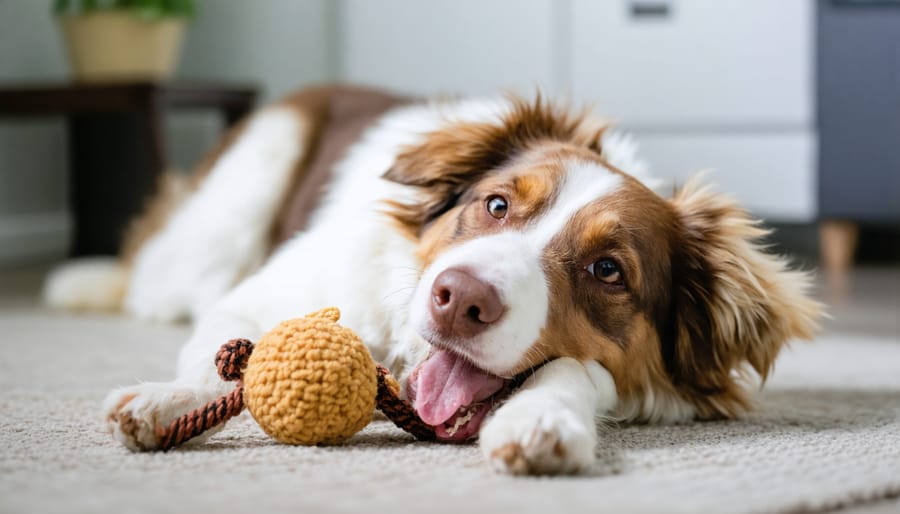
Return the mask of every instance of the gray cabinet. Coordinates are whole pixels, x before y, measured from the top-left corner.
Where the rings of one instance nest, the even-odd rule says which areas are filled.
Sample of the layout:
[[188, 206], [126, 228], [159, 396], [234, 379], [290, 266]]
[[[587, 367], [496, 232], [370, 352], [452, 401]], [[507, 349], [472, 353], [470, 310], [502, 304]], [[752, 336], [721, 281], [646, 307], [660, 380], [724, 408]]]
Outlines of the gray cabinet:
[[818, 12], [818, 111], [820, 134], [819, 166], [820, 174], [819, 203], [820, 217], [824, 219], [839, 219], [883, 225], [900, 223], [900, 2], [877, 2], [821, 0]]

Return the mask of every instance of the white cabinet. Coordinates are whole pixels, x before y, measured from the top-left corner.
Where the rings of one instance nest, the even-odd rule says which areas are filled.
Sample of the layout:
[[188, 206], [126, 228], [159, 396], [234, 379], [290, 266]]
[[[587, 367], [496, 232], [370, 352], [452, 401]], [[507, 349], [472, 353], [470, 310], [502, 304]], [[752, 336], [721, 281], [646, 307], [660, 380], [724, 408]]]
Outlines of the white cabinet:
[[[692, 173], [706, 169], [715, 170], [707, 177], [724, 191], [733, 192], [752, 212], [778, 221], [803, 222], [816, 218], [816, 134], [813, 121], [814, 3], [810, 0], [571, 0], [571, 88], [577, 99], [597, 102], [602, 112], [633, 131], [654, 174], [672, 182], [682, 182]], [[662, 6], [668, 13], [660, 16], [634, 15], [634, 5]]]
[[[484, 95], [506, 88], [528, 93], [538, 86], [551, 93], [562, 93], [597, 106], [598, 111], [634, 132], [655, 174], [673, 182], [705, 167], [718, 170], [709, 178], [740, 199], [757, 214], [778, 221], [810, 221], [816, 216], [815, 161], [816, 134], [813, 120], [814, 0], [341, 0], [338, 11], [339, 78], [416, 94], [454, 93]], [[635, 15], [634, 5], [667, 7], [668, 13], [659, 17]]]
[[691, 175], [699, 171], [709, 171], [704, 180], [714, 185], [717, 190], [736, 195], [751, 212], [782, 221], [808, 221], [814, 218], [816, 211], [816, 174], [811, 171], [815, 169], [816, 139], [811, 131], [797, 131], [780, 132], [712, 133], [636, 132], [636, 137], [641, 146], [642, 154], [651, 162], [653, 172], [667, 183], [682, 184]]
[[740, 125], [765, 129], [772, 126], [804, 128], [812, 123], [813, 33], [812, 2], [803, 0], [655, 0], [651, 3], [669, 6], [669, 15], [646, 18], [632, 14], [632, 6], [648, 1], [574, 0], [571, 16], [572, 37], [571, 76], [573, 90], [578, 98], [599, 100], [605, 111], [631, 125], [680, 128], [702, 126], [712, 129]]

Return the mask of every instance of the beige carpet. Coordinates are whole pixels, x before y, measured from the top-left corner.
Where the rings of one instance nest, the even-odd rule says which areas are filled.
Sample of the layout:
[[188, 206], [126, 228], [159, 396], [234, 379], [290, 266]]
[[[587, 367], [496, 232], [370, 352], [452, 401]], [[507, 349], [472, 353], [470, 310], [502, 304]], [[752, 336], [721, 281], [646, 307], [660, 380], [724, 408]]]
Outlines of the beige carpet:
[[414, 443], [407, 435], [379, 422], [342, 447], [305, 448], [276, 445], [245, 419], [237, 420], [203, 447], [162, 454], [131, 454], [100, 430], [98, 405], [106, 390], [115, 385], [167, 378], [186, 328], [145, 324], [114, 316], [77, 316], [49, 313], [34, 306], [33, 291], [13, 279], [0, 294], [0, 388], [0, 512], [46, 513], [215, 512], [414, 512], [418, 513], [543, 512], [806, 512], [849, 506], [867, 512], [889, 512], [900, 506], [895, 500], [870, 505], [865, 502], [900, 496], [900, 343], [895, 336], [850, 336], [829, 332], [815, 344], [798, 346], [782, 358], [755, 414], [741, 422], [718, 422], [669, 427], [611, 427], [604, 432], [596, 466], [587, 476], [564, 478], [510, 478], [493, 474], [483, 463], [475, 447]]

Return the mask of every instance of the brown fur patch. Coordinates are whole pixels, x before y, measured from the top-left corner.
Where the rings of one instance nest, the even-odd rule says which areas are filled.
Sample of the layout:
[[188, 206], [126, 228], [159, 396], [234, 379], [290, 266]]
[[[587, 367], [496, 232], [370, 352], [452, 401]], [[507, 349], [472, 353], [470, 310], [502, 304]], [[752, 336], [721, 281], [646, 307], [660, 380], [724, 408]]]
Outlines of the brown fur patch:
[[[731, 201], [690, 184], [669, 203], [630, 180], [617, 193], [583, 209], [547, 250], [545, 267], [552, 292], [548, 322], [529, 360], [565, 356], [596, 359], [612, 373], [623, 401], [643, 405], [648, 397], [658, 402], [675, 397], [690, 404], [700, 418], [735, 417], [750, 406], [739, 375], [748, 363], [764, 380], [782, 346], [791, 339], [813, 336], [820, 307], [806, 296], [806, 275], [789, 271], [781, 258], [765, 253], [755, 241], [765, 233]], [[598, 258], [613, 258], [625, 273], [625, 291], [612, 290], [583, 272], [583, 266]], [[634, 416], [639, 419], [652, 418], [655, 413], [645, 412]], [[576, 268], [565, 273], [566, 263], [576, 263]], [[523, 362], [523, 368], [537, 362]]]
[[304, 113], [311, 128], [307, 134], [305, 158], [298, 162], [292, 182], [286, 189], [286, 193], [273, 227], [273, 243], [276, 245], [288, 239], [298, 232], [307, 228], [310, 217], [318, 207], [325, 188], [334, 176], [334, 167], [344, 156], [348, 148], [358, 140], [365, 130], [388, 110], [411, 101], [407, 98], [392, 95], [368, 88], [334, 85], [304, 90], [285, 99], [282, 103]]
[[668, 350], [667, 363], [674, 384], [695, 403], [699, 414], [704, 417], [733, 417], [746, 408], [749, 402], [735, 374], [745, 372], [747, 364], [765, 381], [781, 348], [791, 339], [810, 339], [817, 331], [822, 306], [808, 297], [809, 277], [805, 273], [791, 271], [783, 258], [765, 252], [758, 242], [767, 232], [729, 197], [711, 192], [695, 180], [688, 183], [672, 200], [680, 224], [673, 258], [675, 281], [670, 332], [671, 347], [663, 346]]
[[[533, 366], [548, 358], [569, 357], [600, 362], [613, 376], [620, 397], [639, 396], [651, 390], [670, 387], [661, 355], [654, 320], [667, 303], [669, 277], [667, 267], [668, 251], [666, 239], [673, 213], [666, 202], [627, 176], [617, 192], [584, 207], [544, 251], [544, 266], [551, 294], [547, 324], [524, 366]], [[624, 287], [606, 284], [589, 275], [586, 268], [589, 264], [608, 257], [617, 262], [624, 276]]]
[[512, 186], [517, 202], [516, 207], [528, 213], [534, 213], [542, 211], [546, 205], [555, 195], [558, 182], [553, 177], [553, 171], [549, 170], [544, 173], [535, 173], [516, 176], [512, 182]]
[[564, 143], [572, 147], [578, 147], [595, 156], [601, 152], [600, 139], [606, 127], [583, 113], [572, 114], [569, 110], [544, 101], [538, 96], [532, 103], [516, 97], [510, 97], [511, 109], [497, 122], [456, 122], [427, 135], [422, 143], [408, 147], [399, 154], [393, 166], [384, 175], [385, 179], [419, 188], [420, 196], [414, 203], [388, 202], [388, 212], [411, 237], [418, 237], [425, 226], [454, 206], [464, 192], [477, 181], [508, 164], [528, 150], [541, 143]]
[[111, 412], [107, 417], [107, 421], [113, 421], [117, 420], [123, 408], [137, 396], [136, 394], [125, 394], [122, 398]]
[[[443, 251], [452, 244], [504, 230], [520, 229], [542, 214], [555, 200], [565, 173], [564, 163], [569, 159], [585, 157], [584, 149], [570, 144], [560, 143], [537, 143], [503, 166], [484, 176], [454, 200], [454, 207], [421, 227], [417, 240], [417, 255], [426, 267]], [[505, 218], [498, 220], [487, 214], [486, 201], [494, 195], [501, 195], [509, 201], [509, 210]], [[590, 153], [591, 159], [599, 159], [596, 154]]]
[[524, 451], [519, 443], [508, 443], [496, 449], [491, 454], [491, 459], [501, 460], [509, 471], [516, 474], [523, 474], [528, 472], [530, 467]]

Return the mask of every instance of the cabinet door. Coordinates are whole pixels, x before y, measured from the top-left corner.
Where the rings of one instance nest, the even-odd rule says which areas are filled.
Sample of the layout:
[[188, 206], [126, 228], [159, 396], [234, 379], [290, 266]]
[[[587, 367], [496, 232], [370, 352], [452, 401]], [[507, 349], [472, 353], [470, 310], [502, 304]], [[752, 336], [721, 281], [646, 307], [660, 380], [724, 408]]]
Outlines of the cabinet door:
[[452, 93], [486, 95], [508, 87], [526, 93], [535, 86], [549, 87], [553, 85], [553, 0], [469, 0], [439, 1], [405, 0], [343, 0], [339, 10], [340, 39], [338, 43], [340, 66], [339, 75], [342, 80], [385, 87], [393, 90], [419, 94]]
[[597, 102], [601, 110], [614, 116], [629, 125], [679, 128], [705, 126], [712, 128], [752, 125], [761, 128], [808, 125], [812, 124], [812, 31], [813, 1], [808, 0], [573, 0], [571, 16], [572, 61], [572, 88], [577, 98]]
[[824, 1], [818, 10], [819, 58], [818, 74], [819, 78], [818, 116], [820, 131], [820, 214], [826, 218], [848, 219], [879, 224], [900, 224], [900, 10], [899, 6], [864, 3], [852, 7]]
[[805, 131], [779, 133], [724, 133], [718, 134], [696, 133], [677, 134], [652, 132], [635, 134], [643, 156], [650, 165], [651, 175], [663, 178], [664, 182], [661, 192], [671, 191], [668, 183], [681, 184], [694, 173], [709, 171], [704, 180], [715, 185], [716, 189], [736, 196], [739, 201], [756, 215], [777, 221], [806, 222], [813, 221], [817, 211], [815, 170], [816, 140], [812, 133]]

